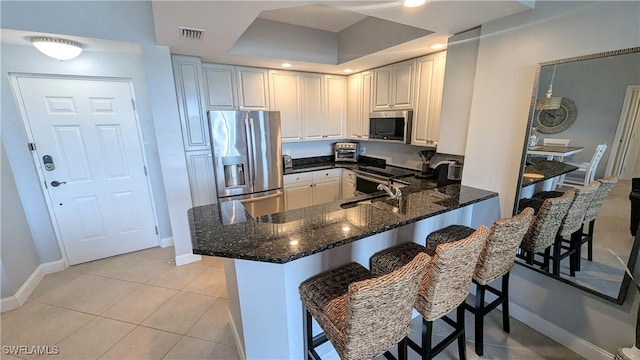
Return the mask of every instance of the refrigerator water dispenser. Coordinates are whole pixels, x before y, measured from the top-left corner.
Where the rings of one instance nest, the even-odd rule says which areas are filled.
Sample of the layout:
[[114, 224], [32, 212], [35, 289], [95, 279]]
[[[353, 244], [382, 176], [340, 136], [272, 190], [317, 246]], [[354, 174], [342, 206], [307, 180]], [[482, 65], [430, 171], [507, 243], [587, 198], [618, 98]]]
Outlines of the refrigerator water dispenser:
[[228, 187], [241, 186], [246, 185], [245, 181], [244, 170], [244, 164], [225, 164], [224, 166], [225, 186]]

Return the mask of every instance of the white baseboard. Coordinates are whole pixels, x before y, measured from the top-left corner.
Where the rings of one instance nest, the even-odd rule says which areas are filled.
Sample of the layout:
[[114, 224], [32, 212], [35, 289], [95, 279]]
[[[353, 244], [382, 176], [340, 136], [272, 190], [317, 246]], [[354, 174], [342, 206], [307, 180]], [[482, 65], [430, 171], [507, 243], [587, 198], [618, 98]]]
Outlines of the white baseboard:
[[228, 312], [228, 316], [230, 325], [235, 342], [238, 353], [241, 360], [246, 360], [246, 356], [244, 352], [244, 346], [242, 345], [242, 341], [236, 327], [235, 322], [229, 310]]
[[588, 359], [597, 359], [608, 360], [612, 359], [614, 355], [567, 331], [531, 312], [517, 305], [510, 302], [510, 316], [529, 326], [535, 330], [545, 335], [582, 356]]
[[173, 237], [168, 237], [160, 239], [160, 246], [161, 248], [165, 248], [169, 247], [174, 246], [174, 241]]
[[180, 255], [175, 257], [176, 266], [179, 266], [187, 264], [194, 262], [199, 261], [202, 259], [201, 255], [191, 254], [183, 254], [185, 255]]
[[63, 259], [59, 260], [40, 264], [16, 292], [14, 295], [0, 300], [0, 312], [4, 312], [12, 310], [22, 306], [46, 274], [48, 274], [64, 270], [66, 265]]

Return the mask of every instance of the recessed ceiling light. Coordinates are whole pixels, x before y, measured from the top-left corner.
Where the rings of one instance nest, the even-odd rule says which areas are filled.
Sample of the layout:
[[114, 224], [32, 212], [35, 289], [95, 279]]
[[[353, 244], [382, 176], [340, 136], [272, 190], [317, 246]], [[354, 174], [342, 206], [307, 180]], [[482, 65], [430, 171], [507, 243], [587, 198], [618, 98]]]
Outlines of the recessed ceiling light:
[[403, 6], [411, 8], [420, 6], [426, 3], [426, 0], [404, 0]]
[[445, 45], [440, 43], [436, 43], [438, 44], [431, 45], [430, 48], [433, 49], [441, 49], [445, 47]]
[[292, 64], [288, 63], [284, 63], [280, 65], [285, 68], [289, 68], [292, 67]]
[[343, 72], [346, 73], [351, 73], [354, 71], [351, 69], [344, 69]]

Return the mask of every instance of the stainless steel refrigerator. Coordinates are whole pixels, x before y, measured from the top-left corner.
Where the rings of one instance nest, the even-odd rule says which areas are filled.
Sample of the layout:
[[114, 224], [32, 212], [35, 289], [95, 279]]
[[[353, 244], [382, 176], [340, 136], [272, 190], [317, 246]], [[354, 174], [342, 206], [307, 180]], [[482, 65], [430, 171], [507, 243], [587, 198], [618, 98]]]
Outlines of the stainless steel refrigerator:
[[251, 215], [257, 216], [284, 211], [283, 172], [281, 138], [280, 115], [279, 111], [209, 111], [208, 115], [214, 167], [217, 186], [217, 194], [220, 201], [231, 200], [240, 200]]

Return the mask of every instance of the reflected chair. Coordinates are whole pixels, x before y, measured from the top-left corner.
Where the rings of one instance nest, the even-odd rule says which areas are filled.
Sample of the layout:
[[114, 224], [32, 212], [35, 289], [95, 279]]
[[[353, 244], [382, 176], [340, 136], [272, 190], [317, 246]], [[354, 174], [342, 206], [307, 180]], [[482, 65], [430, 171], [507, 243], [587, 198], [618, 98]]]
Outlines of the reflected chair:
[[[582, 233], [581, 246], [585, 243], [587, 243], [587, 257], [589, 261], [593, 261], [593, 241], [595, 222], [601, 207], [611, 191], [618, 181], [618, 177], [614, 174], [606, 178], [597, 180], [600, 184], [600, 186], [594, 195], [593, 199], [587, 209], [582, 226]], [[578, 268], [580, 268], [580, 264], [581, 258], [578, 258]], [[585, 230], [585, 224], [588, 224], [586, 233]]]
[[[598, 165], [607, 148], [607, 143], [598, 145], [590, 161], [591, 162], [578, 163], [566, 162], [570, 165], [576, 166], [579, 168], [566, 176], [560, 185], [577, 187], [575, 186], [587, 186], [593, 182]], [[577, 177], [573, 176], [575, 175], [580, 175]]]
[[[484, 317], [495, 308], [502, 306], [503, 329], [506, 333], [510, 332], [508, 297], [509, 291], [509, 279], [510, 271], [514, 263], [516, 252], [523, 238], [534, 218], [534, 209], [526, 208], [516, 216], [496, 220], [492, 225], [487, 240], [480, 253], [472, 280], [476, 284], [475, 301], [475, 306], [463, 302], [464, 308], [474, 314], [475, 322], [475, 351], [478, 356], [483, 356], [483, 335]], [[437, 245], [462, 239], [472, 234], [476, 230], [462, 225], [453, 225], [432, 233], [427, 237], [427, 252], [435, 249]], [[489, 304], [485, 304], [485, 296], [486, 290], [498, 297]], [[502, 276], [502, 282], [500, 290], [488, 285]]]
[[548, 138], [544, 138], [542, 143], [546, 146], [565, 146], [565, 147], [569, 146], [570, 140], [570, 139], [549, 138]]
[[[422, 317], [422, 335], [421, 346], [407, 338], [409, 346], [421, 355], [423, 359], [432, 359], [452, 342], [458, 339], [458, 351], [461, 359], [466, 359], [466, 353], [464, 327], [464, 309], [462, 305], [467, 297], [478, 256], [489, 234], [489, 229], [485, 226], [481, 226], [468, 237], [461, 240], [438, 245], [431, 259], [425, 275], [418, 289], [418, 295], [414, 306]], [[370, 258], [371, 270], [374, 274], [385, 274], [393, 271], [404, 264], [419, 253], [427, 251], [426, 247], [410, 242], [379, 252]], [[435, 346], [432, 346], [433, 321], [440, 319], [454, 328], [453, 332]], [[457, 309], [455, 321], [447, 316], [453, 309]]]
[[[600, 186], [600, 182], [595, 181], [588, 186], [575, 188], [575, 195], [562, 221], [557, 233], [552, 257], [553, 263], [553, 268], [552, 273], [558, 277], [560, 274], [560, 263], [563, 258], [570, 257], [570, 276], [575, 276], [575, 271], [580, 271], [579, 262], [583, 223], [587, 209], [591, 203], [595, 194]], [[565, 240], [568, 245], [564, 246]], [[566, 250], [563, 254], [562, 250]]]
[[[570, 139], [550, 138], [544, 138], [543, 141], [544, 146], [559, 146], [568, 147], [570, 142]], [[564, 156], [557, 156], [559, 162], [564, 160]], [[553, 160], [554, 156], [548, 156], [548, 160]]]
[[[393, 272], [377, 277], [361, 265], [354, 263], [317, 275], [305, 281], [300, 285], [299, 290], [304, 310], [303, 316], [305, 357], [309, 359], [320, 359], [314, 348], [330, 340], [341, 359], [369, 359], [383, 354], [387, 357], [394, 357], [387, 351], [398, 343], [398, 358], [407, 359], [407, 346], [406, 337], [409, 333], [413, 306], [416, 300], [419, 285], [424, 277], [429, 261], [428, 254], [420, 253]], [[325, 332], [314, 337], [312, 333], [312, 315]]]
[[[569, 207], [571, 204], [575, 195], [575, 189], [570, 189], [561, 196], [544, 200], [536, 214], [534, 221], [524, 237], [520, 247], [525, 252], [518, 256], [525, 258], [526, 264], [533, 265], [539, 265], [544, 269], [548, 270], [551, 257], [551, 247], [555, 242], [556, 236]], [[543, 263], [534, 262], [536, 254], [543, 254]]]

